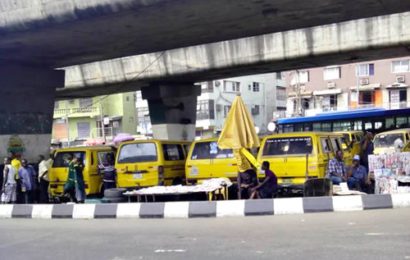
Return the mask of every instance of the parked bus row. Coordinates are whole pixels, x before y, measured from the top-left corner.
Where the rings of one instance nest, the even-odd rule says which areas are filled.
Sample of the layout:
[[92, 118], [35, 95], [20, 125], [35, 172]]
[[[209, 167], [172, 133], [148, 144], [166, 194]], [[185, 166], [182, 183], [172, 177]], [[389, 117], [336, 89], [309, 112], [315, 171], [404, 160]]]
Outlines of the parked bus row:
[[[216, 138], [197, 141], [191, 143], [178, 141], [148, 140], [129, 141], [122, 144], [117, 148], [106, 146], [98, 146], [66, 148], [56, 150], [54, 161], [50, 173], [50, 190], [53, 197], [63, 196], [65, 183], [67, 179], [69, 158], [78, 157], [83, 163], [84, 167], [83, 171], [86, 195], [103, 194], [102, 175], [103, 167], [110, 163], [107, 158], [115, 158], [116, 180], [116, 187], [131, 189], [161, 185], [173, 185], [182, 184], [192, 185], [211, 178], [226, 177], [236, 182], [238, 170], [236, 161], [231, 149], [219, 149]], [[269, 162], [272, 170], [278, 178], [278, 185], [282, 187], [302, 189], [305, 181], [311, 178], [323, 178], [326, 174], [327, 163], [335, 156], [336, 151], [343, 150], [346, 165], [350, 165], [354, 155], [361, 153], [361, 146], [364, 136], [363, 131], [349, 131], [347, 132], [300, 132], [276, 134], [262, 138], [260, 149], [252, 152], [260, 165], [264, 160]], [[374, 141], [375, 152], [379, 153], [394, 150], [410, 150], [409, 138], [410, 132], [409, 128], [376, 134]], [[265, 176], [257, 169], [258, 178], [261, 179]]]

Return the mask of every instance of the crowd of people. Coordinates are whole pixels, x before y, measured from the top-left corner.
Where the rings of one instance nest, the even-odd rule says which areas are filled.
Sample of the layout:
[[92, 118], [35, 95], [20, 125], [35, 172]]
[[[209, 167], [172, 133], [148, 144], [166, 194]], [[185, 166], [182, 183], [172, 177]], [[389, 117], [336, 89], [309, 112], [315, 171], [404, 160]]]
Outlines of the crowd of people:
[[40, 155], [38, 163], [35, 165], [30, 165], [26, 159], [20, 159], [16, 157], [12, 158], [8, 157], [4, 159], [4, 165], [2, 179], [3, 179], [1, 188], [0, 186], [1, 199], [1, 203], [49, 203], [48, 188], [49, 184], [48, 173], [52, 163], [52, 158], [46, 160], [44, 156]]
[[[49, 184], [49, 171], [53, 163], [53, 157], [47, 159], [41, 154], [37, 164], [29, 165], [26, 159], [20, 159], [16, 156], [4, 158], [4, 165], [1, 185], [0, 190], [1, 198], [1, 203], [5, 204], [12, 203], [50, 203]], [[68, 175], [65, 181], [63, 191], [61, 198], [71, 202], [84, 203], [86, 196], [84, 177], [83, 171], [84, 167], [82, 159], [70, 154], [64, 159], [68, 169]], [[104, 189], [116, 188], [116, 172], [114, 166], [114, 156], [107, 153], [104, 164], [99, 165], [99, 169], [102, 175]]]

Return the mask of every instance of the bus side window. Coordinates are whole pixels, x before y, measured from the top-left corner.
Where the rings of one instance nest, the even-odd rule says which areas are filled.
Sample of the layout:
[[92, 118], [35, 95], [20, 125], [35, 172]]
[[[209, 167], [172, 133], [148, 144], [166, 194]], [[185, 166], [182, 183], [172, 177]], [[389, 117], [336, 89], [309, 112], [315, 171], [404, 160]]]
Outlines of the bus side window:
[[328, 153], [332, 152], [330, 143], [328, 138], [320, 138], [322, 146], [322, 149], [323, 153]]
[[339, 150], [340, 150], [344, 151], [343, 150], [340, 144], [337, 139], [338, 138], [331, 138], [332, 148], [333, 146], [333, 151], [335, 151], [335, 152]]

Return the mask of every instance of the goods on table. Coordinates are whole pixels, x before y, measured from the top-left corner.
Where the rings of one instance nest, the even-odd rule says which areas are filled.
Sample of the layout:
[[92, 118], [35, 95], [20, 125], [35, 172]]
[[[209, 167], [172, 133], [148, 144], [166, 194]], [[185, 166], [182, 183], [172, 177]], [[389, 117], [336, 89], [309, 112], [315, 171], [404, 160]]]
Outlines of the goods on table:
[[410, 152], [404, 152], [400, 153], [395, 153], [375, 155], [369, 155], [369, 173], [374, 175], [375, 183], [375, 194], [386, 194], [399, 193], [410, 192], [410, 186], [401, 186], [402, 183], [410, 183]]
[[149, 195], [154, 194], [158, 195], [163, 194], [182, 194], [198, 192], [212, 192], [217, 190], [223, 187], [228, 187], [232, 185], [232, 183], [229, 179], [225, 178], [216, 178], [212, 179], [206, 180], [201, 183], [202, 184], [191, 186], [176, 185], [170, 186], [157, 186], [145, 188], [137, 190], [128, 191], [123, 194], [127, 196], [130, 195]]

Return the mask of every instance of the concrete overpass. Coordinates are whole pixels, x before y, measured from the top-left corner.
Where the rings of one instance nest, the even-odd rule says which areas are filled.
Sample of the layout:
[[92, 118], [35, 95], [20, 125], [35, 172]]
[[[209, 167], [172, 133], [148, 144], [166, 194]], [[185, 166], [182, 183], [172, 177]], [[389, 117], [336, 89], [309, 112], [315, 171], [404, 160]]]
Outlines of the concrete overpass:
[[332, 24], [261, 35], [238, 39], [175, 49], [73, 66], [65, 68], [66, 74], [65, 88], [58, 90], [57, 95], [58, 99], [101, 95], [135, 90], [150, 86], [159, 82], [166, 82], [174, 84], [203, 81], [227, 77], [330, 65], [386, 58], [397, 56], [407, 56], [410, 52], [410, 12], [367, 18]]
[[339, 22], [350, 20], [402, 12], [410, 9], [410, 2], [401, 0], [357, 0], [353, 1], [339, 0], [274, 0], [107, 0], [0, 0], [0, 62], [35, 65], [54, 68], [147, 53], [264, 34]]
[[[25, 151], [34, 156], [33, 147], [45, 153], [51, 130], [51, 121], [56, 88], [68, 87], [58, 92], [58, 97], [83, 96], [126, 91], [143, 87], [143, 96], [149, 100], [150, 112], [161, 136], [173, 138], [192, 137], [195, 121], [195, 96], [199, 94], [199, 89], [192, 86], [193, 82], [204, 79], [218, 78], [227, 75], [239, 75], [344, 62], [375, 57], [402, 55], [409, 50], [408, 13], [389, 15], [410, 10], [410, 2], [398, 0], [358, 0], [348, 4], [341, 0], [314, 1], [282, 0], [273, 1], [265, 0], [60, 0], [1, 0], [0, 5], [0, 94], [4, 100], [0, 105], [1, 122], [0, 135], [0, 151]], [[67, 77], [58, 68], [79, 64], [85, 64], [67, 69]], [[389, 16], [347, 22], [348, 20], [366, 18], [381, 15]], [[11, 135], [18, 135], [19, 142]]]
[[[410, 12], [382, 16], [269, 34], [176, 49], [74, 66], [66, 68], [66, 88], [59, 90], [57, 94], [59, 98], [66, 98], [82, 96], [91, 96], [142, 89], [143, 97], [148, 99], [154, 134], [163, 137], [178, 139], [188, 135], [190, 139], [195, 131], [195, 97], [199, 94], [199, 90], [194, 88], [192, 83], [207, 80], [242, 75], [345, 63], [409, 55], [410, 41]], [[180, 109], [172, 109], [176, 104], [184, 104]]]

